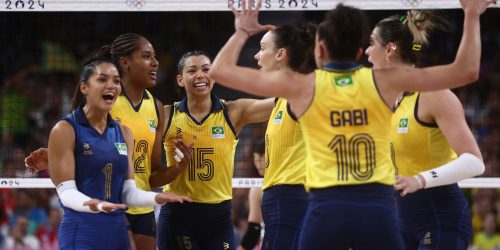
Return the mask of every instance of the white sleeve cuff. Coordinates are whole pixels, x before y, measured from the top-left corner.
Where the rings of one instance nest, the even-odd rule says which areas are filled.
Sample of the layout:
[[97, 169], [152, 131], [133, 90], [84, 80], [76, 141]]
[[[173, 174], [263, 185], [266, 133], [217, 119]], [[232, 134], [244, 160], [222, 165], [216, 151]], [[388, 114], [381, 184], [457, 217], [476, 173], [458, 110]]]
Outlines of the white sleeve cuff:
[[456, 159], [443, 165], [433, 169], [420, 173], [426, 181], [425, 188], [429, 188], [439, 186], [447, 185], [455, 183], [464, 179], [473, 177], [481, 174], [485, 171], [485, 166], [483, 162], [479, 158], [472, 154], [468, 153], [464, 153]]
[[97, 212], [91, 210], [89, 206], [84, 206], [83, 203], [92, 199], [79, 191], [76, 186], [76, 182], [73, 180], [69, 180], [60, 183], [56, 189], [60, 199], [62, 203], [65, 207], [70, 208], [76, 211], [82, 212], [97, 213]]
[[136, 187], [135, 181], [133, 179], [129, 179], [125, 181], [122, 193], [122, 201], [127, 205], [141, 207], [151, 207], [155, 205], [163, 205], [156, 203], [155, 198], [157, 193], [149, 191], [145, 191], [140, 189]]

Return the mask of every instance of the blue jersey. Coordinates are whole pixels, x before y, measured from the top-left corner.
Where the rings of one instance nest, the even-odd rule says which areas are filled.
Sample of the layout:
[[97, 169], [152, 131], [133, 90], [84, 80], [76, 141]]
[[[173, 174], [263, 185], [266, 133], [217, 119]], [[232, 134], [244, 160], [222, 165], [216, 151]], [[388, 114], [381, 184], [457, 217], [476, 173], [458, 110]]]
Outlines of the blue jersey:
[[114, 203], [122, 203], [121, 196], [123, 186], [128, 174], [128, 164], [127, 147], [119, 125], [108, 115], [107, 127], [102, 135], [97, 132], [88, 122], [81, 107], [80, 107], [63, 119], [70, 122], [75, 131], [75, 147], [74, 151], [75, 157], [75, 180], [78, 190], [89, 197]]
[[[122, 189], [128, 173], [128, 165], [127, 148], [119, 125], [108, 115], [106, 128], [102, 135], [89, 124], [81, 106], [63, 119], [73, 126], [75, 133], [75, 146], [74, 150], [75, 160], [75, 180], [78, 190], [89, 197], [114, 203], [122, 203], [121, 197]], [[59, 249], [89, 249], [96, 250], [100, 249], [121, 250], [130, 249], [126, 225], [123, 210], [118, 210], [111, 213], [94, 213], [80, 212], [64, 207], [64, 215], [59, 230]]]

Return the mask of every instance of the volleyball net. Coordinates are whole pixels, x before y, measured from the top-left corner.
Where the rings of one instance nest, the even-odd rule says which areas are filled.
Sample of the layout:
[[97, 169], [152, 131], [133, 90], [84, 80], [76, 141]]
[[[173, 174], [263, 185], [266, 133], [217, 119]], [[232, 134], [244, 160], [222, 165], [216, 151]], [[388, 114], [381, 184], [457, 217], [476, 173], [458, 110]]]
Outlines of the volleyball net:
[[[0, 188], [55, 188], [54, 184], [52, 183], [51, 179], [47, 178], [0, 178]], [[471, 178], [460, 181], [458, 184], [460, 188], [500, 188], [500, 178], [484, 178], [479, 177], [475, 178]], [[233, 178], [232, 182], [233, 188], [246, 188], [261, 187], [263, 179], [261, 178]]]

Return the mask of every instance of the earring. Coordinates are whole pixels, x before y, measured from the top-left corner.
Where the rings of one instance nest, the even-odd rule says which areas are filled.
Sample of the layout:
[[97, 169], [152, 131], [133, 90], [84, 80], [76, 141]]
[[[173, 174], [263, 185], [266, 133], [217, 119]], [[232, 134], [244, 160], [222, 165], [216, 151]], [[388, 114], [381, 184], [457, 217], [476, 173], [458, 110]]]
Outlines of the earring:
[[124, 71], [128, 71], [129, 69], [130, 68], [126, 67], [125, 66]]

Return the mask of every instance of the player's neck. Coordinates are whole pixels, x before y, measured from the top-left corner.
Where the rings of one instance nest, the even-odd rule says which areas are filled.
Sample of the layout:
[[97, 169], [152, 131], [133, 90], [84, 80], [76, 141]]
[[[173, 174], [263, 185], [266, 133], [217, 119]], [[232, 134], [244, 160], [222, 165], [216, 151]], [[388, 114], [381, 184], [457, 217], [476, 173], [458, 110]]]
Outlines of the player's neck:
[[210, 111], [212, 105], [212, 101], [211, 98], [203, 97], [202, 98], [193, 96], [189, 96], [187, 104], [189, 112], [192, 116], [198, 120], [200, 120], [204, 118]]
[[99, 110], [94, 109], [90, 109], [87, 105], [83, 109], [85, 116], [86, 117], [89, 124], [93, 127], [101, 134], [103, 133], [107, 125], [107, 117], [108, 113], [107, 112], [103, 112]]
[[144, 92], [144, 87], [140, 86], [137, 85], [139, 84], [134, 84], [129, 80], [123, 80], [122, 83], [122, 92], [126, 94], [130, 100], [134, 105], [135, 106], [137, 105], [142, 101]]

